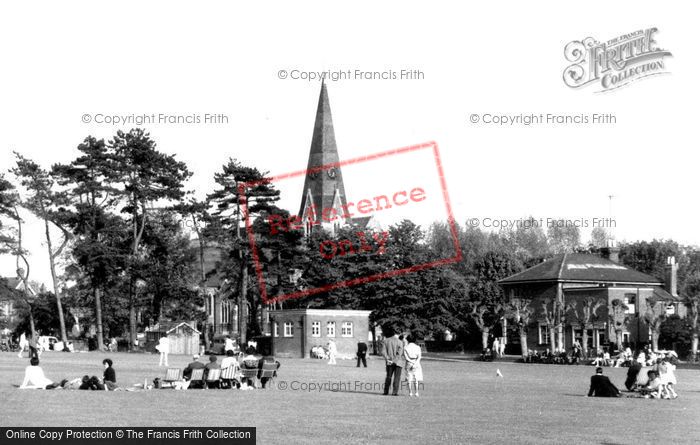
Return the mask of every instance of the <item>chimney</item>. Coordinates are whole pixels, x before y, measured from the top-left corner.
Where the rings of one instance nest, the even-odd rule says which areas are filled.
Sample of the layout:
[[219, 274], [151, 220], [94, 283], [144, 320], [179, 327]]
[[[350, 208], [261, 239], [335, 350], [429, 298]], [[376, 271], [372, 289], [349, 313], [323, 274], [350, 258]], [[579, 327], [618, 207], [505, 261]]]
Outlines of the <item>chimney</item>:
[[665, 267], [664, 274], [665, 290], [675, 297], [678, 297], [677, 286], [677, 277], [678, 265], [675, 260], [675, 256], [671, 256], [667, 258], [667, 263]]
[[600, 252], [602, 257], [603, 258], [611, 261], [615, 263], [619, 263], [619, 255], [620, 249], [615, 244], [613, 240], [609, 239], [606, 247], [601, 248]]

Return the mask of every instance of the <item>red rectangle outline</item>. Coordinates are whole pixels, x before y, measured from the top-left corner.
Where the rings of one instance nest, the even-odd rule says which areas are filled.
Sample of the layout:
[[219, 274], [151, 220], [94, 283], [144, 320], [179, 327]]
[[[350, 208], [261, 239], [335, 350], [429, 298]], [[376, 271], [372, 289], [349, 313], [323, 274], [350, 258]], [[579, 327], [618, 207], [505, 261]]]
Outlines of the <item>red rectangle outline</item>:
[[[243, 200], [241, 207], [243, 212], [259, 288], [262, 300], [265, 304], [322, 293], [339, 288], [362, 284], [443, 265], [455, 263], [462, 260], [462, 252], [458, 239], [456, 226], [449, 197], [437, 143], [432, 141], [425, 143], [419, 144], [386, 151], [366, 156], [362, 156], [317, 167], [311, 171], [326, 170], [333, 167], [340, 167], [383, 158], [390, 156], [432, 148], [438, 172], [444, 202], [448, 217], [448, 223], [455, 250], [455, 256], [391, 271], [343, 281], [311, 289], [307, 289], [273, 297], [268, 297], [253, 231], [248, 212], [247, 199]], [[258, 185], [271, 183], [299, 176], [304, 176], [310, 171], [306, 169], [259, 180], [238, 184], [239, 195], [245, 195], [247, 190]]]

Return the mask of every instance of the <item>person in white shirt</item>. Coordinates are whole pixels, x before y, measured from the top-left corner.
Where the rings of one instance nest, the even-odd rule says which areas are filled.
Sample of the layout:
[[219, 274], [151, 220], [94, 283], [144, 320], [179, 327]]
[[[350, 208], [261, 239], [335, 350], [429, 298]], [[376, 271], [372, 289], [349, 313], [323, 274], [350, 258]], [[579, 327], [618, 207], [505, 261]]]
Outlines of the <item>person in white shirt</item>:
[[22, 333], [19, 340], [19, 350], [18, 357], [20, 357], [21, 358], [25, 349], [28, 349], [29, 345], [29, 343], [26, 336], [26, 333], [22, 332]]
[[335, 341], [331, 338], [328, 343], [329, 360], [328, 364], [331, 365], [335, 365], [336, 363], [337, 347]]
[[169, 339], [166, 337], [161, 337], [157, 346], [156, 347], [160, 354], [159, 366], [168, 366], [169, 343]]
[[498, 338], [494, 338], [492, 345], [492, 350], [494, 354], [495, 355], [500, 356], [500, 343]]
[[404, 357], [406, 360], [405, 373], [410, 397], [414, 396], [419, 397], [418, 387], [419, 383], [423, 381], [423, 376], [421, 363], [422, 353], [421, 349], [415, 342], [415, 338], [411, 333], [407, 338], [408, 343], [404, 349]]
[[[20, 389], [53, 389], [62, 385], [58, 383], [55, 383], [46, 377], [42, 369], [39, 365], [39, 358], [33, 357], [30, 361], [30, 366], [25, 367], [25, 375], [22, 384], [20, 385]], [[61, 383], [65, 383], [65, 380]]]
[[230, 351], [235, 352], [235, 347], [234, 342], [229, 335], [225, 338], [224, 351], [226, 354], [230, 349]]

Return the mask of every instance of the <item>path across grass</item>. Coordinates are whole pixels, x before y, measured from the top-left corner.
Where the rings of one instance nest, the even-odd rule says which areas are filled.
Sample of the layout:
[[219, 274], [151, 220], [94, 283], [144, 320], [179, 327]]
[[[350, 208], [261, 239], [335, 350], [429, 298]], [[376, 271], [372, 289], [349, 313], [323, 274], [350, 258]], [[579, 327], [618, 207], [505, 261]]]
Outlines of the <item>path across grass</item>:
[[[11, 385], [21, 383], [27, 360], [10, 353], [0, 353], [0, 417], [3, 426], [257, 426], [258, 443], [503, 443], [621, 443], [697, 443], [700, 439], [700, 370], [677, 370], [679, 398], [675, 400], [615, 399], [585, 398], [593, 367], [477, 362], [428, 361], [424, 363], [425, 380], [420, 399], [408, 398], [405, 389], [402, 397], [381, 396], [384, 373], [383, 361], [372, 356], [367, 369], [357, 368], [352, 361], [339, 361], [336, 367], [319, 360], [283, 359], [275, 390], [248, 391], [226, 390], [162, 390], [123, 392], [19, 390]], [[119, 384], [127, 386], [164, 375], [156, 355], [45, 352], [40, 359], [47, 376], [54, 380], [102, 374], [102, 358], [113, 358]], [[626, 368], [606, 368], [605, 373], [622, 389]], [[184, 367], [191, 358], [184, 356], [170, 356], [170, 366]], [[503, 379], [495, 377], [497, 367], [502, 371]]]

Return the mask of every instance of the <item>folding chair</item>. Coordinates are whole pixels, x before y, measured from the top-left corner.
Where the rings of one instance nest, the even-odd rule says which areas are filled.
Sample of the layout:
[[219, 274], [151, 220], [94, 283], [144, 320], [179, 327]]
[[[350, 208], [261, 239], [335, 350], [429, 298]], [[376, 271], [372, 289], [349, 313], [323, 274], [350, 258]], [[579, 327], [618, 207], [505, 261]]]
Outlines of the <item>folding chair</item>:
[[205, 388], [209, 388], [210, 384], [214, 384], [216, 388], [220, 388], [221, 369], [209, 369], [205, 380]]
[[167, 383], [170, 387], [174, 387], [174, 382], [182, 381], [182, 370], [178, 368], [167, 368], [165, 377], [162, 379], [162, 383], [165, 384]]
[[234, 364], [230, 366], [221, 370], [221, 374], [220, 378], [222, 383], [229, 385], [229, 389], [233, 389], [234, 385], [234, 381], [238, 382], [240, 371], [237, 364]]
[[241, 370], [241, 374], [242, 380], [246, 381], [246, 380], [251, 382], [253, 383], [253, 387], [256, 388], [257, 386], [257, 379], [258, 371], [260, 371], [256, 368], [242, 368]]
[[193, 369], [190, 378], [190, 386], [191, 388], [193, 384], [197, 387], [201, 387], [203, 390], [206, 385], [204, 382], [204, 373], [205, 369], [203, 368], [196, 368], [198, 369]]
[[266, 387], [270, 387], [275, 388], [274, 382], [276, 377], [276, 373], [278, 366], [276, 362], [263, 362], [261, 374], [260, 378], [261, 382], [266, 378], [265, 383]]

